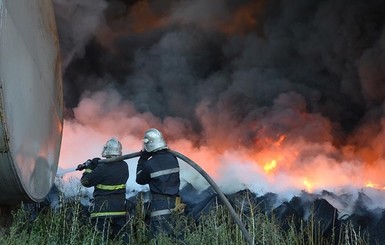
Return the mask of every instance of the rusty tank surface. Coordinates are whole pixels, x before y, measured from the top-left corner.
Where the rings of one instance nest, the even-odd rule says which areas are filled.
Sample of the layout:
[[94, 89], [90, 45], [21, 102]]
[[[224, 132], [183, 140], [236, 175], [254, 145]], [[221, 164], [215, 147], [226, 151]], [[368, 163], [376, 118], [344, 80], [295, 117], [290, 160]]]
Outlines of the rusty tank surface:
[[50, 190], [53, 184], [57, 170], [62, 136], [63, 120], [63, 102], [60, 60], [60, 51], [52, 0], [0, 0], [0, 194], [0, 205], [11, 205], [26, 201], [37, 202], [43, 200]]

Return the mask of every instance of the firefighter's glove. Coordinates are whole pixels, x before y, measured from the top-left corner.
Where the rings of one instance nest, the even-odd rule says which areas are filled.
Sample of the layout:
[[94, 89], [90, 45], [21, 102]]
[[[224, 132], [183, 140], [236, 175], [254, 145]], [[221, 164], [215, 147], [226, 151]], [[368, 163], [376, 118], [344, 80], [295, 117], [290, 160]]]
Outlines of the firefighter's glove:
[[86, 168], [91, 164], [91, 159], [89, 159], [83, 163], [78, 165], [76, 169], [78, 171], [84, 170]]
[[152, 155], [151, 153], [146, 151], [147, 150], [141, 150], [140, 153], [140, 157], [138, 161], [139, 165], [140, 164], [148, 160]]
[[83, 163], [84, 164], [79, 164], [76, 169], [78, 171], [84, 170], [86, 167], [87, 166]]
[[87, 167], [89, 169], [94, 170], [98, 164], [99, 160], [102, 160], [99, 158], [92, 158], [94, 159], [90, 160], [89, 159], [90, 163]]

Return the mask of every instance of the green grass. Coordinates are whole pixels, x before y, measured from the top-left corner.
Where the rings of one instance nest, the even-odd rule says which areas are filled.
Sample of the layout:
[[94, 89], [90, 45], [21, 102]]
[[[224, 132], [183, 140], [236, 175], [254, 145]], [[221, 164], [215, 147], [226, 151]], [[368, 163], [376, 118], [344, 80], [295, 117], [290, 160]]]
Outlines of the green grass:
[[[0, 240], [0, 245], [41, 244], [69, 245], [88, 244], [107, 244], [116, 245], [124, 244], [120, 241], [103, 240], [102, 234], [96, 231], [83, 212], [83, 207], [80, 203], [80, 198], [69, 203], [65, 203], [55, 210], [48, 208], [40, 211], [36, 217], [31, 218], [31, 213], [22, 207], [13, 212], [13, 222], [6, 229], [2, 229]], [[338, 233], [334, 233], [331, 237], [322, 237], [319, 224], [311, 220], [306, 222], [302, 220], [300, 223], [289, 220], [284, 230], [275, 217], [259, 212], [257, 206], [249, 209], [246, 215], [239, 216], [256, 244], [271, 245], [323, 245], [336, 244], [341, 245], [362, 244], [368, 244], [364, 237], [349, 224], [341, 226]], [[184, 236], [184, 243], [176, 241], [164, 236], [157, 236], [157, 245], [179, 244], [200, 245], [241, 245], [246, 243], [241, 231], [235, 223], [226, 208], [222, 206], [217, 207], [197, 220], [184, 216], [176, 216], [176, 227], [175, 232]], [[135, 213], [131, 214], [127, 222], [127, 229], [130, 234], [130, 244], [156, 244], [154, 239], [150, 240], [150, 234], [146, 224], [142, 198], [139, 194], [136, 204]]]

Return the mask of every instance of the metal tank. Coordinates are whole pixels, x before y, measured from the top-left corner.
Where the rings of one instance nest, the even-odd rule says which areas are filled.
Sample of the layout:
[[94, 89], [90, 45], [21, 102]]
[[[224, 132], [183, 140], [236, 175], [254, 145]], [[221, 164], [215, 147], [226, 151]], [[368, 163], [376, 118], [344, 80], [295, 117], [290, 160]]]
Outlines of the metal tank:
[[55, 19], [52, 0], [0, 0], [0, 205], [10, 205], [26, 201], [40, 201], [44, 199], [52, 187], [57, 170], [62, 135], [63, 121], [63, 106], [62, 85], [60, 65], [60, 53]]

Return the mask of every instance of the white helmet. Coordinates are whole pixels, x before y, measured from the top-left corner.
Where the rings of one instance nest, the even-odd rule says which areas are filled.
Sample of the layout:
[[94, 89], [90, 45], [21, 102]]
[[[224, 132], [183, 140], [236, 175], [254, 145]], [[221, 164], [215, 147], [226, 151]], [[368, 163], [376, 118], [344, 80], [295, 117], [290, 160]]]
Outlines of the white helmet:
[[154, 128], [150, 128], [152, 129], [149, 129], [145, 132], [143, 140], [143, 145], [144, 149], [148, 152], [153, 152], [158, 151], [164, 149], [168, 149], [168, 147], [161, 133], [161, 132]]
[[115, 138], [111, 138], [111, 139], [107, 141], [103, 148], [102, 153], [102, 157], [107, 157], [105, 158], [120, 156], [122, 155], [122, 144]]

